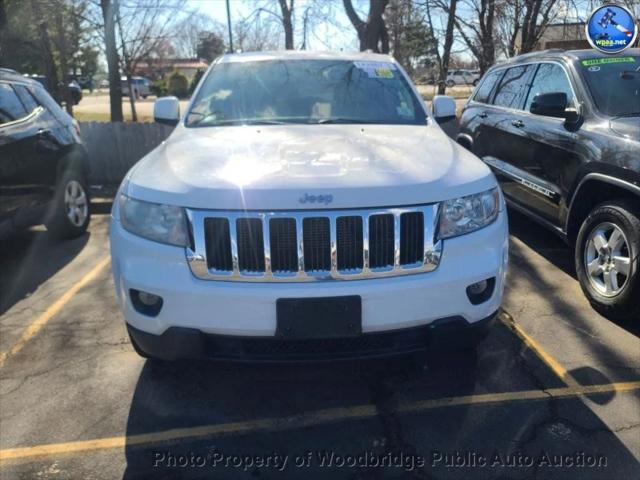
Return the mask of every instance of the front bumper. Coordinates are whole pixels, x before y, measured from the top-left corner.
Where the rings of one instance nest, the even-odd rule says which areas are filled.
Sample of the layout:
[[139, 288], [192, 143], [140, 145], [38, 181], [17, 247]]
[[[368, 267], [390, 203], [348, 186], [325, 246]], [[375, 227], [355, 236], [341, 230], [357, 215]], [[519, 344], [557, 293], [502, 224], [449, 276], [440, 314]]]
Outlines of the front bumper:
[[496, 313], [475, 323], [469, 323], [460, 317], [451, 317], [437, 320], [425, 326], [365, 334], [352, 338], [294, 340], [284, 340], [272, 337], [246, 337], [208, 334], [196, 329], [177, 327], [171, 327], [160, 335], [153, 335], [127, 325], [128, 332], [138, 351], [145, 356], [167, 360], [208, 358], [222, 360], [261, 362], [317, 361], [362, 358], [376, 358], [427, 351], [441, 351], [471, 347], [484, 338], [495, 320]]
[[[295, 298], [358, 295], [362, 298], [362, 335], [427, 326], [443, 319], [455, 318], [470, 325], [492, 316], [499, 308], [502, 300], [508, 253], [508, 231], [506, 211], [502, 210], [493, 224], [476, 232], [444, 241], [442, 256], [438, 268], [431, 272], [395, 277], [359, 280], [304, 283], [252, 283], [203, 280], [194, 277], [187, 263], [184, 249], [152, 242], [130, 234], [114, 219], [111, 225], [112, 266], [117, 295], [126, 323], [133, 328], [133, 337], [138, 331], [160, 337], [172, 327], [195, 330], [204, 334], [268, 339], [276, 336], [276, 302], [278, 298]], [[156, 317], [142, 315], [135, 310], [128, 295], [131, 288], [163, 297], [163, 307]], [[468, 284], [495, 277], [495, 286], [491, 298], [478, 305], [473, 305], [465, 293]]]

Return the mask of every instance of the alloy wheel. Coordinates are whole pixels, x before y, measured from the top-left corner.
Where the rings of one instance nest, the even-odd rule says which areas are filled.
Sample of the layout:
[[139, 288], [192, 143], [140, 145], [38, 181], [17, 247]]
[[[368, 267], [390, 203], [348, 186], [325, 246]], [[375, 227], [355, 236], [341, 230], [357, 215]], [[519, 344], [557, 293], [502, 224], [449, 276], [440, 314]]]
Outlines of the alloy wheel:
[[74, 226], [79, 227], [83, 225], [88, 215], [88, 203], [87, 196], [81, 184], [75, 180], [70, 180], [65, 187], [64, 200], [66, 213], [69, 220]]
[[629, 242], [624, 233], [616, 224], [609, 222], [603, 222], [594, 228], [588, 236], [584, 253], [584, 264], [590, 284], [600, 294], [607, 297], [617, 296], [624, 288], [629, 280], [631, 263], [629, 246]]

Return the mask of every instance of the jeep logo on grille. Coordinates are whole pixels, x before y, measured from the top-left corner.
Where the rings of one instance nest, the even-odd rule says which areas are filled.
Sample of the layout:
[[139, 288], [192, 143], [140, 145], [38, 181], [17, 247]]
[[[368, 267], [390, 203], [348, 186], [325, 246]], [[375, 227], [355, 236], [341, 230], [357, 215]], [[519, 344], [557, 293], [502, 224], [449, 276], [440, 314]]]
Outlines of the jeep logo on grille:
[[326, 205], [330, 204], [333, 200], [333, 196], [328, 194], [324, 195], [312, 195], [305, 193], [301, 198], [300, 196], [299, 202], [304, 204], [307, 203], [317, 203]]

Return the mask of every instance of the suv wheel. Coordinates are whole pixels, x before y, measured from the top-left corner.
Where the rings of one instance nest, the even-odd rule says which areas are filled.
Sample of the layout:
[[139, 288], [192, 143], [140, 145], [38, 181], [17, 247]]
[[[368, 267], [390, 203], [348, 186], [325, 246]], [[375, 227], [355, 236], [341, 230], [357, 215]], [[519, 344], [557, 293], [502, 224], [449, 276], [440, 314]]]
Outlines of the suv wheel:
[[617, 200], [598, 205], [585, 219], [579, 231], [575, 251], [575, 262], [577, 275], [583, 290], [595, 309], [604, 315], [614, 318], [625, 319], [638, 318], [640, 314], [640, 304], [637, 300], [640, 296], [640, 212], [632, 202], [624, 200]]
[[69, 238], [76, 237], [83, 234], [86, 230], [90, 221], [89, 198], [87, 192], [86, 183], [82, 174], [75, 170], [70, 170], [65, 172], [60, 180], [54, 200], [54, 209], [49, 220], [46, 224], [47, 229], [55, 236], [59, 238]]
[[452, 80], [448, 80], [446, 83], [448, 87], [453, 87], [455, 86], [455, 82]]

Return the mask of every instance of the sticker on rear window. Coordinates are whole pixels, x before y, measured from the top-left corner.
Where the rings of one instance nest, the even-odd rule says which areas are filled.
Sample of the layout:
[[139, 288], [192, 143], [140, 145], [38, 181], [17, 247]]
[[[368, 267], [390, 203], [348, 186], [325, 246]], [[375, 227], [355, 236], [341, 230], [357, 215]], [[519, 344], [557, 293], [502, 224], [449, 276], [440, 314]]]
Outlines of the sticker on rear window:
[[385, 62], [365, 61], [367, 62], [354, 62], [355, 67], [364, 71], [365, 71], [370, 78], [394, 78], [393, 70], [396, 70], [396, 67], [393, 63]]
[[581, 64], [586, 67], [597, 65], [613, 64], [622, 63], [635, 63], [636, 61], [634, 57], [613, 57], [609, 58], [597, 58], [585, 60], [581, 60]]

